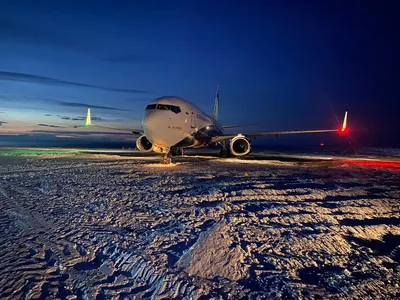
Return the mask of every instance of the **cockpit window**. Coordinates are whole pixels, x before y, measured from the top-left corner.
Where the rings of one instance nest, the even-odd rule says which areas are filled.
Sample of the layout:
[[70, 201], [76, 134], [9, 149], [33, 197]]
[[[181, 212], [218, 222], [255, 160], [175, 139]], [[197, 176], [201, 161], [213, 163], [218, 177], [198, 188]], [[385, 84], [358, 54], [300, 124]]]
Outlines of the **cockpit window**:
[[146, 110], [155, 109], [156, 108], [156, 104], [149, 104], [148, 106], [147, 104]]
[[170, 105], [158, 104], [157, 109], [162, 110], [170, 110]]
[[175, 113], [177, 114], [181, 112], [180, 108], [177, 106], [172, 106], [171, 104], [171, 110]]
[[157, 107], [157, 109], [162, 110], [170, 110], [177, 114], [181, 112], [181, 110], [178, 106], [163, 104], [158, 104]]

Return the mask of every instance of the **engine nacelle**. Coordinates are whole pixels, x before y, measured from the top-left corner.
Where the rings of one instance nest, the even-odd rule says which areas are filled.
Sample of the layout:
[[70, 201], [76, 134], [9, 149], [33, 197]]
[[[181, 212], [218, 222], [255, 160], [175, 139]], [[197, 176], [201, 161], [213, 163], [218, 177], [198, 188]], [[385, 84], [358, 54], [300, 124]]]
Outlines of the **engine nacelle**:
[[250, 143], [243, 135], [239, 134], [231, 140], [230, 145], [230, 149], [232, 154], [236, 156], [244, 156], [250, 153], [251, 149], [251, 147]]
[[141, 135], [136, 141], [136, 145], [137, 149], [143, 152], [151, 152], [153, 148], [153, 145], [148, 139], [145, 135]]

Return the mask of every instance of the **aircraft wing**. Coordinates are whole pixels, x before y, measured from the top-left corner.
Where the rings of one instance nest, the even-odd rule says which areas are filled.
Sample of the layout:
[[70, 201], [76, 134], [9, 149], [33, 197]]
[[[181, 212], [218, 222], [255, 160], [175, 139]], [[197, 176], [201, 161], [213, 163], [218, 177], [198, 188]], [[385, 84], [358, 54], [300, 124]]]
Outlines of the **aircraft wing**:
[[145, 132], [141, 129], [137, 129], [120, 127], [111, 127], [99, 125], [96, 125], [92, 124], [91, 119], [91, 112], [89, 107], [88, 109], [85, 123], [84, 125], [80, 125], [74, 126], [74, 128], [91, 127], [106, 129], [128, 132], [139, 135], [143, 134]]
[[254, 126], [257, 124], [248, 124], [246, 125], [227, 125], [221, 126], [225, 129], [233, 128], [237, 128], [248, 127]]
[[[337, 129], [332, 129], [310, 130], [305, 130], [283, 131], [264, 132], [254, 133], [249, 133], [247, 134], [243, 133], [242, 135], [247, 138], [255, 138], [265, 136], [273, 136], [277, 137], [281, 135], [302, 134], [325, 133], [336, 132], [341, 133], [345, 133], [347, 128], [347, 112], [346, 110], [343, 123], [341, 127]], [[210, 143], [217, 143], [225, 141], [232, 139], [238, 135], [239, 134], [234, 134], [236, 135], [228, 135], [218, 136], [211, 139]]]

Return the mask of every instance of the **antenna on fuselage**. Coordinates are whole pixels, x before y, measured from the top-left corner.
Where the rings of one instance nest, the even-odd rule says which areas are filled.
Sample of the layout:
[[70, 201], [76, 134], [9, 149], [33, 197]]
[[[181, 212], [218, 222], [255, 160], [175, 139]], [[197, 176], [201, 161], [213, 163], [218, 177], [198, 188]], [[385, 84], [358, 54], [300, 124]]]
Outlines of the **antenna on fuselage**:
[[218, 120], [219, 104], [219, 85], [218, 83], [217, 88], [215, 100], [213, 115], [216, 120]]

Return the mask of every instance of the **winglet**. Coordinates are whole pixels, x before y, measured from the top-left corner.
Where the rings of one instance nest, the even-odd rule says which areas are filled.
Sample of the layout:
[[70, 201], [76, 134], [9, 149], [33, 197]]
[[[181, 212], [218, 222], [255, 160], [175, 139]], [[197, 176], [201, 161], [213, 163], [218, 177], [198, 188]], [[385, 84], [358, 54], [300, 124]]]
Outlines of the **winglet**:
[[87, 127], [91, 125], [92, 125], [91, 122], [91, 112], [89, 107], [88, 109], [85, 123], [85, 127]]
[[348, 113], [346, 110], [345, 114], [341, 130], [343, 132], [345, 132], [347, 128], [347, 119]]
[[216, 120], [218, 120], [219, 106], [219, 85], [217, 85], [217, 89], [216, 94], [214, 108], [213, 115]]

